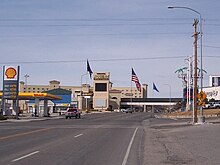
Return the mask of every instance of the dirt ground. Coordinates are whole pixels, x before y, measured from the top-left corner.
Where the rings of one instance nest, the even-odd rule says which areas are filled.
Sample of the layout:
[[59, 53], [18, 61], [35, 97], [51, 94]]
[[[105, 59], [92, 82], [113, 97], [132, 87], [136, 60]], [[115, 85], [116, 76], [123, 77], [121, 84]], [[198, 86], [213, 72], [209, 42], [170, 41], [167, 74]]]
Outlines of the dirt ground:
[[[165, 117], [188, 117], [192, 116], [193, 111], [185, 111], [183, 112], [174, 112], [167, 114], [162, 115]], [[220, 109], [203, 109], [203, 115], [206, 117], [216, 117], [220, 116]], [[200, 110], [197, 110], [197, 114], [200, 115]]]

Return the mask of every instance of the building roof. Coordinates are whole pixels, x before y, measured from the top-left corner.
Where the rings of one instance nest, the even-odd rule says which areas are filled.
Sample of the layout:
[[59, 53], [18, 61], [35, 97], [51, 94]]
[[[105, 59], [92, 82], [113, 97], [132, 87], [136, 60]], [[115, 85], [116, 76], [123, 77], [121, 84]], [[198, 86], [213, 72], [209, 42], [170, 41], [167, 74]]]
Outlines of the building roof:
[[[36, 98], [42, 99], [55, 100], [61, 100], [61, 98], [62, 97], [51, 94], [47, 93], [27, 93], [19, 92], [18, 96], [19, 100], [32, 100]], [[0, 94], [0, 97], [2, 97], [2, 91]]]
[[[182, 101], [182, 98], [132, 98], [132, 102], [169, 102], [171, 100], [173, 102], [178, 102]], [[122, 98], [121, 101], [124, 102], [130, 102], [131, 100], [131, 98]]]
[[65, 89], [59, 88], [56, 89], [48, 90], [49, 91], [44, 91], [44, 93], [47, 93], [55, 95], [71, 95], [72, 93], [73, 92]]
[[49, 83], [53, 83], [60, 84], [60, 81], [55, 80], [51, 80], [50, 82], [49, 80]]

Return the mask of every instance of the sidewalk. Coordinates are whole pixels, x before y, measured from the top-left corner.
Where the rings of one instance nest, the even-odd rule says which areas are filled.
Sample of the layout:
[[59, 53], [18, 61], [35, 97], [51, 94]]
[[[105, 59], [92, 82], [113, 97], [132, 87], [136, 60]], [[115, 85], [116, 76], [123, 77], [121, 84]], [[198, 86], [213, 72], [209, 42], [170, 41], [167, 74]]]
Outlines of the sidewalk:
[[[22, 122], [37, 121], [42, 121], [46, 120], [59, 119], [65, 118], [65, 115], [59, 115], [59, 113], [53, 113], [49, 116], [51, 117], [38, 116], [40, 117], [35, 117], [30, 114], [24, 114], [20, 116], [19, 115], [19, 119], [16, 119], [15, 116], [10, 116], [12, 117], [6, 120], [0, 120], [0, 124], [2, 122]], [[94, 111], [87, 113], [84, 111], [80, 114], [82, 115], [96, 113], [104, 113], [102, 112]]]
[[[220, 109], [205, 109], [203, 112], [203, 114], [205, 118], [205, 123], [203, 124], [220, 124]], [[183, 112], [175, 112], [166, 114], [162, 114], [158, 116], [155, 117], [165, 118], [168, 118], [176, 120], [181, 119], [192, 119], [193, 117], [193, 112], [191, 111], [185, 111]], [[197, 117], [199, 117], [200, 113], [199, 109], [197, 112]]]
[[35, 117], [30, 114], [27, 114], [19, 116], [17, 120], [15, 117], [11, 118], [13, 117], [6, 119], [8, 120], [0, 120], [0, 122], [21, 122], [36, 121], [41, 121], [46, 120], [57, 119], [64, 118], [64, 116], [61, 116], [57, 113], [53, 113], [49, 116], [51, 117], [38, 116], [40, 117]]

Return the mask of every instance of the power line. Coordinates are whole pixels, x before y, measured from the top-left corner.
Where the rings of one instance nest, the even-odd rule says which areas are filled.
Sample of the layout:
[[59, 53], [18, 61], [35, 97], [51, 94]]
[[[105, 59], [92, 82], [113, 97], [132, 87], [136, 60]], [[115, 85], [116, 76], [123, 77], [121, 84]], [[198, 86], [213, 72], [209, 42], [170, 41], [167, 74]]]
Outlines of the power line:
[[[152, 57], [136, 58], [120, 58], [104, 59], [90, 59], [90, 61], [97, 62], [103, 62], [118, 61], [118, 62], [121, 61], [130, 61], [147, 60], [151, 60], [168, 59], [173, 59], [182, 58], [186, 58], [186, 56], [169, 56], [165, 57]], [[10, 62], [1, 62], [0, 64], [4, 65], [5, 64], [41, 64], [58, 63], [81, 63], [87, 61], [85, 60], [67, 60], [59, 61], [61, 60], [57, 61], [52, 61], [46, 60], [48, 61], [26, 61]]]
[[[184, 59], [187, 57], [185, 56], [163, 56], [165, 57], [160, 56], [162, 57], [148, 57], [132, 58], [119, 58], [103, 59], [90, 59], [90, 61], [97, 62], [113, 62], [128, 61], [132, 61], [149, 60], [159, 60], [174, 59], [178, 59], [182, 58]], [[51, 61], [48, 60], [44, 61], [26, 61], [10, 62], [2, 62], [0, 63], [1, 65], [8, 64], [44, 64], [67, 63], [83, 63], [87, 61], [85, 60], [69, 60], [55, 61], [57, 60]], [[220, 58], [220, 56], [203, 56], [205, 57]]]
[[164, 32], [155, 32], [147, 33], [141, 32], [143, 33], [88, 33], [82, 34], [84, 33], [72, 34], [52, 34], [38, 35], [40, 34], [36, 35], [27, 35], [23, 34], [19, 35], [0, 35], [0, 37], [10, 37], [8, 38], [13, 37], [52, 37], [63, 36], [67, 37], [76, 36], [112, 36], [117, 35], [115, 36], [122, 35], [120, 36], [126, 35], [124, 36], [135, 35], [187, 35], [191, 34], [191, 32], [185, 33], [181, 33], [177, 32], [179, 33], [169, 32], [171, 33], [166, 32], [162, 33]]
[[159, 26], [157, 25], [161, 26], [164, 25], [162, 26], [169, 25], [188, 25], [192, 23], [134, 23], [130, 24], [126, 23], [128, 24], [122, 23], [109, 23], [107, 24], [28, 24], [22, 25], [14, 24], [4, 25], [0, 25], [0, 27], [94, 27], [111, 26]]
[[203, 45], [203, 47], [214, 48], [218, 48], [216, 49], [220, 48], [220, 46], [215, 46], [207, 45]]
[[148, 17], [149, 18], [145, 17], [146, 18], [142, 17], [143, 18], [138, 17], [140, 18], [95, 18], [91, 19], [87, 18], [54, 18], [35, 18], [31, 19], [23, 18], [18, 19], [14, 18], [10, 18], [0, 19], [0, 21], [5, 22], [18, 22], [22, 21], [27, 22], [38, 22], [42, 21], [43, 22], [47, 21], [48, 22], [55, 21], [59, 21], [61, 22], [66, 21], [70, 22], [68, 21], [82, 22], [80, 21], [89, 22], [106, 21], [126, 21], [130, 22], [137, 21], [149, 21], [156, 20], [160, 21], [175, 20], [179, 21], [180, 20], [190, 20], [193, 18], [170, 18]]

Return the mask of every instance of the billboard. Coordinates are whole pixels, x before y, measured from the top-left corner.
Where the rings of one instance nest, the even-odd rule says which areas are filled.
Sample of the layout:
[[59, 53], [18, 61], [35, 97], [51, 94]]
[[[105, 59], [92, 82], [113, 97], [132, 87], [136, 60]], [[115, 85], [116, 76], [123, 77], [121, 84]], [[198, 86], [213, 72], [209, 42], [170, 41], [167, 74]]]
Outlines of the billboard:
[[211, 82], [210, 86], [215, 87], [220, 86], [220, 76], [215, 76], [211, 75], [210, 78], [210, 82]]

